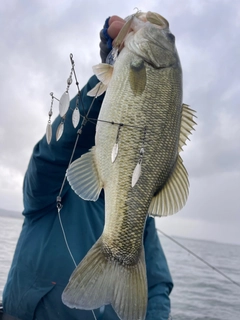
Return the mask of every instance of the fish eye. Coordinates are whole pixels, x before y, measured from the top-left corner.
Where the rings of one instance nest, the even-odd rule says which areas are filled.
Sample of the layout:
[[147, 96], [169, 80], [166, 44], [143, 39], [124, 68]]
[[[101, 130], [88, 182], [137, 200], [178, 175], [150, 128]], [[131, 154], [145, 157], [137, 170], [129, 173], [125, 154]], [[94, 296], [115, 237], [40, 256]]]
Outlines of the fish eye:
[[175, 42], [175, 37], [172, 33], [168, 33], [168, 35], [167, 35], [169, 40], [173, 42]]

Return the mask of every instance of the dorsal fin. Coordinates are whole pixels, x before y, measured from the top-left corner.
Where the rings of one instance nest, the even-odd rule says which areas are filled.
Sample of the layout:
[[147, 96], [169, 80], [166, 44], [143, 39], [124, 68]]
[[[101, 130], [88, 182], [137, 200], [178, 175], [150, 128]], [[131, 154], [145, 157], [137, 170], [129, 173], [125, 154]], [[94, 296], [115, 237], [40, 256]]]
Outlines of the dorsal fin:
[[194, 115], [195, 111], [189, 108], [189, 106], [185, 104], [183, 104], [182, 107], [182, 112], [181, 127], [180, 132], [179, 143], [178, 152], [183, 151], [182, 147], [185, 145], [186, 145], [186, 141], [187, 139], [189, 140], [188, 136], [190, 135], [192, 130], [196, 130], [192, 127], [197, 123], [192, 119], [197, 116]]

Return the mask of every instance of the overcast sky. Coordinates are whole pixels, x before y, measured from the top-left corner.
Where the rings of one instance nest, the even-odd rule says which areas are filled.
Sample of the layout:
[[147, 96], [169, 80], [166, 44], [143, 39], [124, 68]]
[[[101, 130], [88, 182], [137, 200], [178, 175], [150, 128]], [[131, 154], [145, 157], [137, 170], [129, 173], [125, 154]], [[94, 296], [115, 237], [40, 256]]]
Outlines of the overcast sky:
[[[197, 128], [182, 155], [190, 180], [190, 195], [186, 206], [174, 216], [156, 219], [158, 227], [168, 234], [227, 242], [240, 243], [240, 77], [240, 2], [236, 0], [195, 0], [149, 0], [145, 1], [123, 0], [118, 2], [110, 0], [33, 0], [1, 0], [0, 5], [0, 86], [1, 90], [0, 101], [0, 208], [22, 211], [22, 181], [33, 147], [45, 132], [50, 104], [50, 91], [59, 99], [66, 88], [66, 81], [70, 71], [69, 53], [73, 53], [79, 82], [82, 87], [92, 74], [92, 66], [100, 62], [99, 53], [99, 32], [106, 18], [115, 14], [125, 17], [135, 12], [135, 6], [142, 11], [156, 11], [169, 20], [171, 32], [176, 36], [176, 42], [183, 69], [184, 83], [183, 87], [184, 101], [197, 111]], [[77, 93], [73, 84], [69, 90], [72, 97]], [[57, 112], [57, 104], [54, 104], [55, 116]]]

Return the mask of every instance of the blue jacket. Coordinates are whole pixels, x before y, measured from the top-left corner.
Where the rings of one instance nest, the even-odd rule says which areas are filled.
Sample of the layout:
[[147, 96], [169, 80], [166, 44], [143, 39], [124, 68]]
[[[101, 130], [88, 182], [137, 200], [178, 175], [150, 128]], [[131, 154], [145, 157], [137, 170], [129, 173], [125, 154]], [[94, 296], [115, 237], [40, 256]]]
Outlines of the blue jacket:
[[[61, 300], [61, 295], [75, 267], [66, 246], [60, 224], [56, 204], [56, 198], [59, 192], [73, 148], [75, 142], [77, 129], [74, 129], [71, 123], [71, 115], [76, 103], [76, 96], [71, 102], [69, 110], [66, 117], [64, 133], [60, 140], [56, 143], [54, 135], [61, 120], [58, 116], [53, 125], [53, 140], [48, 146], [45, 135], [34, 148], [25, 177], [23, 189], [24, 209], [24, 221], [3, 295], [3, 302], [4, 312], [24, 320], [38, 319], [43, 320], [72, 320], [76, 319], [90, 320], [94, 319], [92, 312], [83, 310], [71, 309], [65, 306]], [[97, 202], [84, 201], [75, 194], [66, 181], [62, 193], [62, 204], [61, 217], [68, 243], [74, 258], [77, 264], [81, 261], [88, 251], [100, 236], [104, 225], [104, 200], [103, 192]], [[166, 260], [155, 229], [154, 218], [147, 219], [144, 237], [145, 255], [147, 269], [148, 289], [149, 296], [148, 301], [147, 320], [167, 320], [170, 312], [170, 304], [169, 295], [173, 286]], [[88, 122], [84, 128], [79, 140], [75, 154], [74, 160], [94, 146], [95, 126], [94, 122]], [[95, 86], [98, 80], [94, 75], [81, 92], [82, 100], [86, 111], [93, 100], [85, 94]], [[95, 311], [97, 319], [111, 320], [119, 319], [110, 305]], [[99, 97], [95, 101], [88, 117], [97, 119], [103, 97]], [[80, 112], [84, 113], [82, 105], [80, 105]]]

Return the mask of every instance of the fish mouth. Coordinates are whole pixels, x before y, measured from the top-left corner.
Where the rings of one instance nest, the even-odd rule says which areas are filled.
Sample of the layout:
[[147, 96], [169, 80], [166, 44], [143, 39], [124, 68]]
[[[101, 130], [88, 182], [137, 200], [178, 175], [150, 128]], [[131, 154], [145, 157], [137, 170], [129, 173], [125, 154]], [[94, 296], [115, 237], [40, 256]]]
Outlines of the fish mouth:
[[[134, 32], [134, 33], [138, 30], [142, 28], [142, 23], [145, 23], [144, 24], [148, 22], [152, 24], [153, 24], [161, 29], [167, 29], [169, 28], [169, 24], [167, 20], [164, 17], [157, 13], [149, 11], [145, 13], [140, 11], [138, 11], [138, 12], [132, 15], [127, 17], [124, 19], [126, 22], [120, 31], [118, 35], [114, 40], [112, 44], [114, 48], [117, 48], [118, 52], [118, 53], [123, 49], [124, 45], [124, 41], [129, 33]], [[143, 22], [139, 25], [135, 23], [134, 22], [134, 18], [136, 18]]]
[[162, 16], [160, 14], [153, 12], [149, 11], [146, 13], [139, 12], [135, 14], [136, 17], [144, 22], [149, 22], [162, 28], [162, 29], [169, 28], [169, 24], [167, 20]]
[[164, 17], [157, 13], [149, 11], [147, 12], [142, 12], [139, 10], [138, 12], [132, 15], [126, 17], [124, 20], [127, 22], [133, 17], [136, 17], [144, 22], [148, 22], [147, 21], [151, 23], [159, 26], [163, 28], [169, 28], [169, 23]]

